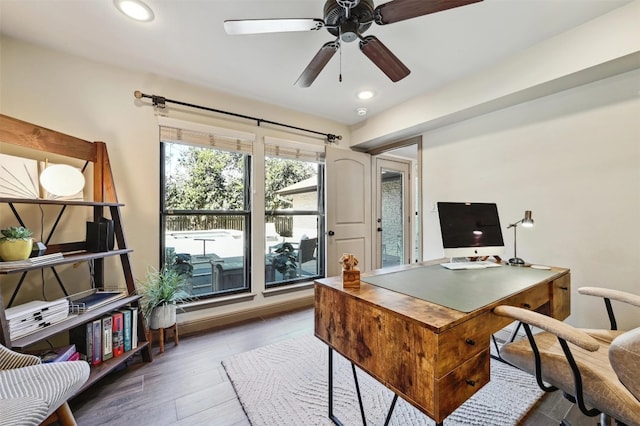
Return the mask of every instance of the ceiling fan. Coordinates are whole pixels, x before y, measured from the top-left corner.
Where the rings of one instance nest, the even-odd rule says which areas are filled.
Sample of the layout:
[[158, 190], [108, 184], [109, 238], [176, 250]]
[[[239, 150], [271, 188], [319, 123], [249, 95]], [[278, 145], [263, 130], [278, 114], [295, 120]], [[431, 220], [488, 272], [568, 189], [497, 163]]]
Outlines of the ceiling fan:
[[315, 31], [325, 28], [337, 39], [324, 44], [316, 54], [295, 83], [298, 87], [309, 87], [340, 47], [341, 42], [352, 42], [359, 38], [359, 49], [382, 71], [395, 83], [409, 75], [410, 71], [379, 39], [372, 35], [362, 36], [374, 22], [379, 25], [385, 25], [478, 2], [483, 0], [394, 0], [380, 5], [374, 8], [373, 0], [327, 0], [324, 6], [324, 18], [302, 18], [225, 20], [224, 25], [226, 33], [230, 35], [301, 31]]

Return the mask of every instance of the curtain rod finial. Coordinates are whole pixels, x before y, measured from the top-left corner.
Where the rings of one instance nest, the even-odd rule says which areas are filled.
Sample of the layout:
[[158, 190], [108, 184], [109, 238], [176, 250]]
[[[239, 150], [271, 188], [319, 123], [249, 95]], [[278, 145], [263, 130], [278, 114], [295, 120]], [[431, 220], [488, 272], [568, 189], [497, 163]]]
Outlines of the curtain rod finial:
[[330, 143], [337, 143], [338, 140], [342, 140], [342, 136], [341, 135], [327, 134], [327, 141]]
[[134, 97], [138, 99], [141, 99], [143, 95], [141, 91], [136, 90], [134, 93]]

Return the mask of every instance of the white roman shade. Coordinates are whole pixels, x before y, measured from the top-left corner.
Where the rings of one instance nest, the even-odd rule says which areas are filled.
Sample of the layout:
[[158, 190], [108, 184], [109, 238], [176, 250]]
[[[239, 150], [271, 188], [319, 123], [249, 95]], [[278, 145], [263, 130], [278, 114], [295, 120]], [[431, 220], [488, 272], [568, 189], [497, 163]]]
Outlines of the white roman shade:
[[160, 128], [160, 140], [163, 142], [169, 142], [193, 145], [198, 145], [214, 147], [221, 150], [251, 154], [256, 135], [252, 133], [245, 132], [202, 124], [179, 120], [160, 116], [158, 120]]
[[324, 163], [325, 155], [325, 149], [324, 145], [316, 145], [300, 142], [265, 136], [265, 155], [268, 156], [299, 160], [320, 163]]

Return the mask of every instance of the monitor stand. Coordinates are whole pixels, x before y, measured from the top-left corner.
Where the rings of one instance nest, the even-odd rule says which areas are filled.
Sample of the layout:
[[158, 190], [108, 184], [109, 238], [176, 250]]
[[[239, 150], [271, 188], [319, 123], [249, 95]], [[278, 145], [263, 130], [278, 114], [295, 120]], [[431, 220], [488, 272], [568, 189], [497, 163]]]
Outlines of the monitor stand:
[[496, 263], [502, 263], [502, 261], [501, 257], [496, 255], [492, 255], [492, 256], [483, 256], [479, 257], [479, 260], [484, 261], [488, 260], [491, 257], [493, 257], [494, 258]]

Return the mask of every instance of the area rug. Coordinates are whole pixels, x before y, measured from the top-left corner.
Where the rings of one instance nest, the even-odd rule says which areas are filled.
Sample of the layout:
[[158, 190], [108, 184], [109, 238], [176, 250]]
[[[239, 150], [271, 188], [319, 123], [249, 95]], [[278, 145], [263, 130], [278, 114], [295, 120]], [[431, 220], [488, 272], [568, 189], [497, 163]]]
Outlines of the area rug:
[[[328, 347], [315, 337], [310, 335], [288, 340], [236, 355], [222, 362], [225, 369], [251, 424], [255, 426], [281, 426], [334, 425], [327, 417], [327, 369]], [[444, 421], [444, 425], [493, 425], [497, 426], [516, 425], [543, 394], [531, 376], [501, 362], [491, 360], [491, 381]], [[345, 426], [362, 425], [350, 363], [346, 359], [334, 352], [334, 413]], [[392, 392], [361, 370], [356, 368], [368, 425], [383, 425], [393, 396]], [[399, 397], [390, 424], [399, 426], [416, 425], [432, 426], [435, 422]]]

